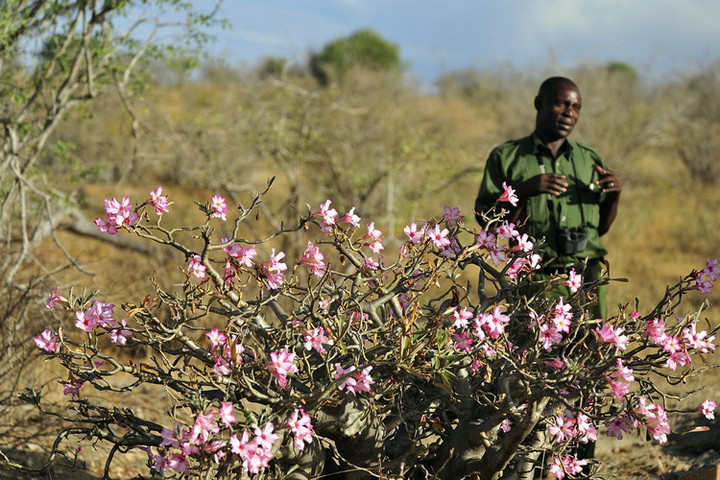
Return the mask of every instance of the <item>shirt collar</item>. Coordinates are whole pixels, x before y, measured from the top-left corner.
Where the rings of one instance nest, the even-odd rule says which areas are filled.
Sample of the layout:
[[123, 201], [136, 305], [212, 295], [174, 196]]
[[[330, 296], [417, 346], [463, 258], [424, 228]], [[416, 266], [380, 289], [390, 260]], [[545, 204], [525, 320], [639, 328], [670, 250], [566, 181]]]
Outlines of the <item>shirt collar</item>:
[[[549, 153], [550, 151], [542, 142], [534, 131], [531, 136], [533, 144], [533, 154], [537, 155], [539, 153]], [[566, 138], [565, 142], [563, 144], [560, 148], [558, 152], [558, 156], [563, 155], [569, 158], [569, 154], [573, 151], [573, 147], [569, 139]]]

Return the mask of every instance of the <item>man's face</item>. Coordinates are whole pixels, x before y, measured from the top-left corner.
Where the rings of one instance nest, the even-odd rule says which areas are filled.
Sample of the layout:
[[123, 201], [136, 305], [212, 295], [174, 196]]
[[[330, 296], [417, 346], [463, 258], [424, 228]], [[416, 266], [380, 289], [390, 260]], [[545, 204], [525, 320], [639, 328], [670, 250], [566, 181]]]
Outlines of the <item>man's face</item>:
[[579, 120], [582, 104], [582, 100], [578, 89], [571, 85], [562, 83], [551, 89], [535, 99], [535, 105], [537, 110], [536, 129], [543, 141], [553, 141], [565, 138], [569, 135]]

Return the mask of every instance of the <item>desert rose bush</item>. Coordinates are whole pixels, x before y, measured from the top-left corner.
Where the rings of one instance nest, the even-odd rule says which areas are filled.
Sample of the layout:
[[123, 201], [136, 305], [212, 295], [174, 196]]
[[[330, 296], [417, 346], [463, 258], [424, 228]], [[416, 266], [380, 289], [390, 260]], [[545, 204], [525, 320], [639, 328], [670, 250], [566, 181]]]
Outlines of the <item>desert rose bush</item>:
[[[709, 260], [702, 272], [690, 272], [647, 312], [629, 303], [607, 320], [589, 316], [596, 286], [583, 281], [581, 268], [529, 289], [541, 264], [532, 239], [518, 234], [516, 226], [502, 220], [502, 212], [488, 212], [488, 229], [472, 229], [457, 208], [446, 207], [441, 218], [406, 225], [398, 251], [389, 251], [380, 225], [351, 210], [341, 215], [328, 200], [299, 218], [298, 223], [263, 238], [242, 238], [243, 224], [254, 217], [263, 195], [252, 197], [249, 206], [229, 206], [221, 195], [198, 205], [206, 221], [200, 225], [166, 229], [162, 221], [173, 209], [161, 186], [138, 204], [127, 197], [105, 200], [106, 215], [95, 222], [108, 235], [133, 235], [183, 253], [182, 280], [172, 282], [173, 272], [158, 273], [146, 298], [115, 305], [103, 301], [101, 292], [85, 298], [56, 288], [47, 307], [67, 310], [65, 327], [35, 336], [37, 346], [68, 369], [62, 387], [75, 413], [55, 412], [71, 423], [58, 439], [75, 435], [112, 444], [105, 475], [111, 478], [113, 458], [131, 449], [145, 449], [149, 461], [143, 478], [338, 478], [532, 478], [532, 469], [541, 463], [559, 479], [603, 471], [595, 460], [578, 458], [578, 446], [604, 435], [619, 438], [637, 431], [656, 442], [665, 443], [672, 428], [668, 421], [668, 397], [657, 378], [671, 380], [708, 369], [691, 363], [695, 355], [714, 351], [715, 329], [705, 330], [699, 312], [680, 313], [680, 298], [687, 294], [709, 293], [720, 271], [718, 260]], [[173, 393], [166, 424], [142, 417], [129, 409], [106, 404], [86, 392], [96, 389], [137, 396], [142, 384], [160, 385]], [[280, 235], [303, 231], [304, 255], [290, 259], [275, 245]], [[686, 411], [712, 416], [716, 405], [710, 398], [700, 406], [688, 404]], [[548, 293], [560, 283], [573, 293], [565, 299]], [[41, 395], [28, 390], [23, 397], [41, 407]], [[142, 356], [142, 360], [124, 361], [128, 354]], [[120, 376], [134, 381], [113, 381]]]

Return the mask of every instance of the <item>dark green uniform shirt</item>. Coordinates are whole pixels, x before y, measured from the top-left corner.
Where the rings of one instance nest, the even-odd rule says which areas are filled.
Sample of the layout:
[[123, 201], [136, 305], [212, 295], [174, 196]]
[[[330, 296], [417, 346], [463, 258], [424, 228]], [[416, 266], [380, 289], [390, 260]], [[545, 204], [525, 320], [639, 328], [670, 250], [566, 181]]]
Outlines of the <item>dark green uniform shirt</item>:
[[[514, 187], [542, 172], [564, 174], [568, 185], [567, 191], [558, 197], [545, 194], [529, 197], [517, 223], [527, 220], [519, 230], [538, 240], [545, 238], [547, 244], [543, 250], [543, 262], [553, 260], [550, 265], [561, 266], [579, 263], [586, 259], [593, 260], [602, 258], [607, 252], [600, 240], [597, 228], [600, 220], [600, 205], [606, 197], [595, 183], [599, 179], [593, 164], [607, 168], [596, 151], [583, 143], [567, 139], [554, 160], [549, 149], [543, 145], [536, 134], [509, 141], [493, 149], [489, 156], [475, 206], [475, 212], [488, 211], [503, 192], [502, 182]], [[588, 229], [588, 241], [585, 250], [570, 256], [561, 256], [558, 251], [556, 236], [557, 227], [578, 228], [584, 221]], [[541, 168], [538, 158], [543, 163]]]

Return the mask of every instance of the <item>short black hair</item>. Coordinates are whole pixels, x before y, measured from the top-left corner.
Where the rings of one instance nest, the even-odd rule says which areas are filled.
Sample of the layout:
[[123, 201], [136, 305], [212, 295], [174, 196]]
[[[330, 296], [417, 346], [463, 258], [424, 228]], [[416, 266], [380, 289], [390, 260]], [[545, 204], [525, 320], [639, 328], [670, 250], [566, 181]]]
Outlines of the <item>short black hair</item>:
[[557, 92], [557, 88], [561, 85], [568, 85], [573, 87], [579, 91], [579, 88], [575, 82], [568, 78], [560, 76], [555, 76], [549, 78], [542, 82], [538, 91], [538, 97], [544, 98], [543, 97], [548, 94], [553, 94]]

